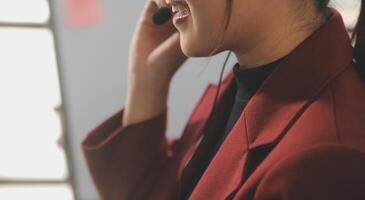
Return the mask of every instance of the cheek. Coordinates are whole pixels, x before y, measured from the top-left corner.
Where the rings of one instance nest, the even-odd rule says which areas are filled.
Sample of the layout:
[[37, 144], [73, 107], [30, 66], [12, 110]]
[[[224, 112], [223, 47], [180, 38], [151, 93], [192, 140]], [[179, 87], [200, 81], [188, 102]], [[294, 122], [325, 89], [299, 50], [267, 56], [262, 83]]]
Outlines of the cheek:
[[[217, 46], [219, 38], [222, 37], [222, 32], [224, 27], [222, 22], [224, 18], [224, 6], [219, 6], [215, 4], [216, 0], [210, 0], [210, 5], [207, 0], [197, 0], [190, 5], [191, 13], [187, 29], [181, 32], [181, 45], [183, 50], [185, 54], [188, 54], [188, 56], [195, 57], [208, 56], [215, 47]], [[225, 1], [219, 0], [220, 4]]]

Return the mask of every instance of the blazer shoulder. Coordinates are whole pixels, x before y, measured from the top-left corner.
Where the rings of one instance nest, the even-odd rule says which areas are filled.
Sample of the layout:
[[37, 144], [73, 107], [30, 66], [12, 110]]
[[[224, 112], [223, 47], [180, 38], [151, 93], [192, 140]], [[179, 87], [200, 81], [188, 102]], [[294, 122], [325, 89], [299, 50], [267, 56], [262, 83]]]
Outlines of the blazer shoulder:
[[327, 144], [325, 145], [319, 145], [289, 156], [276, 164], [270, 169], [259, 183], [254, 200], [274, 199], [301, 200], [309, 199], [316, 200], [330, 199], [332, 200], [349, 199], [356, 200], [365, 199], [365, 152], [349, 146], [338, 144]]
[[360, 148], [365, 150], [365, 140], [363, 139], [365, 136], [365, 122], [365, 80], [362, 79], [356, 70], [355, 66], [353, 64], [333, 81], [330, 86], [334, 112], [335, 121], [340, 139], [342, 143]]

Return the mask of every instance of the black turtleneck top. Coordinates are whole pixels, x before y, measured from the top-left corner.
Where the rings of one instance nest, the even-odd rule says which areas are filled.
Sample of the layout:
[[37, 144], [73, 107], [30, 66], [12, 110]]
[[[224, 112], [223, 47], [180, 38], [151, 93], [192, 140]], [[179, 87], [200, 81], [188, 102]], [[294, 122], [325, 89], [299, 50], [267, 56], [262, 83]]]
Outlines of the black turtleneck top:
[[188, 186], [183, 186], [182, 193], [182, 199], [188, 199], [194, 188], [206, 169], [216, 153], [227, 136], [235, 124], [249, 101], [259, 88], [263, 82], [271, 73], [280, 62], [284, 58], [282, 58], [273, 62], [257, 67], [244, 69], [240, 69], [239, 63], [236, 63], [233, 67], [233, 72], [235, 81], [237, 88], [234, 101], [227, 121], [226, 122], [224, 130], [211, 152], [209, 156], [208, 154], [201, 162], [204, 163], [203, 170], [200, 171], [199, 178], [194, 179], [195, 181]]
[[213, 154], [214, 155], [237, 121], [249, 101], [260, 87], [264, 81], [271, 73], [280, 62], [283, 59], [279, 59], [275, 61], [258, 67], [244, 69], [240, 69], [240, 65], [237, 63], [233, 66], [233, 70], [235, 81], [237, 88], [235, 98], [227, 123], [226, 123], [224, 131], [217, 144]]

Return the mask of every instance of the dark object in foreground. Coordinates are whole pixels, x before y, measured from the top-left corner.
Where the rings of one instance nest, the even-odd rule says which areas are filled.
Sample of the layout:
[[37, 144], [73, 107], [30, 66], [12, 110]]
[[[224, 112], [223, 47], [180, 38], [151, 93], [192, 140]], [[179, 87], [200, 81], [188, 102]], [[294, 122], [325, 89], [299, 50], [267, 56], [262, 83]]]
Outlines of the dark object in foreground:
[[171, 7], [163, 7], [161, 8], [157, 11], [154, 13], [152, 20], [153, 20], [154, 24], [159, 25], [161, 25], [168, 21], [172, 16], [172, 11]]

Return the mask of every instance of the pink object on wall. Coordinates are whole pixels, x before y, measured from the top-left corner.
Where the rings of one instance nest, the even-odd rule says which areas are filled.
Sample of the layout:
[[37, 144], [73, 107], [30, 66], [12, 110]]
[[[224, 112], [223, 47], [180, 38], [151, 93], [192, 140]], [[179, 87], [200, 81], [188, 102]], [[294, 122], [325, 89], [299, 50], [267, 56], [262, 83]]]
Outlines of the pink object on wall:
[[102, 22], [103, 18], [102, 14], [101, 7], [99, 0], [66, 0], [66, 13], [68, 24], [72, 26], [83, 26], [81, 27], [89, 26], [93, 26], [98, 24]]

